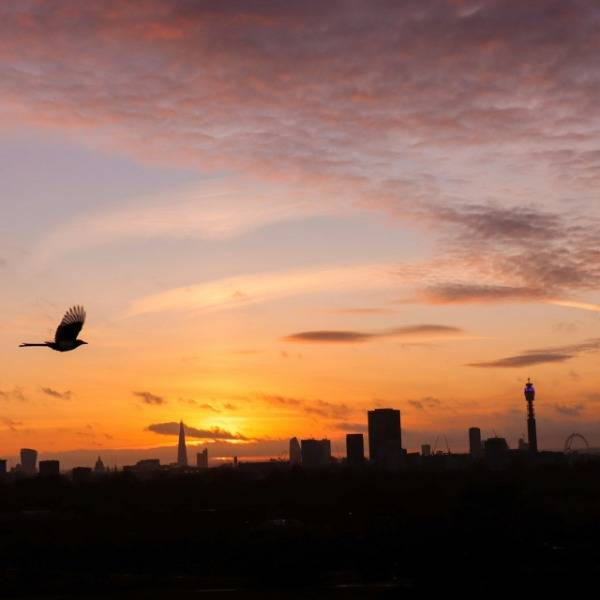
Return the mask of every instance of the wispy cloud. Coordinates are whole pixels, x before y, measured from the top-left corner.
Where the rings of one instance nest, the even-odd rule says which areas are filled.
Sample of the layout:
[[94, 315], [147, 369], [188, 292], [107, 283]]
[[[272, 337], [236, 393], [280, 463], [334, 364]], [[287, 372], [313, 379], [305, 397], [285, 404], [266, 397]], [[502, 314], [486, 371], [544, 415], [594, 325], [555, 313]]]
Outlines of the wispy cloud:
[[430, 286], [424, 289], [421, 294], [420, 298], [429, 303], [438, 304], [445, 304], [479, 302], [518, 301], [523, 300], [527, 301], [543, 299], [548, 294], [542, 290], [529, 287], [519, 287], [503, 285], [489, 285], [458, 283], [447, 283]]
[[548, 303], [569, 308], [579, 309], [594, 312], [600, 312], [600, 304], [596, 304], [577, 301], [571, 300], [549, 300]]
[[554, 406], [555, 410], [560, 414], [569, 417], [578, 417], [584, 412], [585, 408], [584, 404], [579, 403], [577, 404], [558, 404]]
[[24, 402], [29, 401], [27, 397], [24, 393], [19, 387], [16, 387], [11, 390], [4, 390], [0, 389], [0, 400], [8, 401], [12, 400], [16, 400], [20, 402]]
[[366, 433], [368, 429], [366, 423], [343, 422], [339, 422], [330, 426], [335, 430], [340, 431], [346, 433]]
[[419, 411], [423, 411], [432, 408], [439, 408], [442, 404], [441, 400], [435, 397], [427, 396], [429, 397], [424, 397], [419, 400], [409, 400], [408, 404]]
[[321, 330], [301, 332], [289, 335], [282, 339], [289, 342], [310, 343], [336, 343], [341, 344], [360, 343], [380, 338], [411, 337], [428, 337], [441, 338], [454, 337], [466, 333], [463, 329], [450, 326], [430, 324], [415, 325], [393, 328], [377, 332], [367, 332], [336, 330]]
[[[215, 427], [208, 429], [200, 429], [188, 426], [184, 424], [184, 429], [186, 437], [208, 440], [217, 440], [222, 441], [233, 440], [248, 441], [248, 438], [238, 433], [233, 433], [219, 427]], [[158, 434], [165, 435], [175, 436], [179, 434], [179, 423], [175, 422], [166, 422], [162, 423], [150, 424], [146, 429]]]
[[396, 312], [394, 309], [377, 307], [354, 307], [352, 308], [346, 308], [332, 309], [326, 312], [337, 314], [348, 315], [366, 315], [364, 316], [373, 315], [388, 315]]
[[467, 366], [487, 368], [510, 368], [531, 366], [541, 364], [563, 362], [573, 358], [574, 355], [555, 353], [529, 353], [526, 354], [511, 356], [490, 361], [471, 363]]
[[41, 390], [43, 393], [51, 397], [64, 400], [70, 400], [72, 396], [72, 392], [69, 390], [62, 392], [53, 389], [48, 387], [42, 387]]
[[14, 432], [18, 431], [18, 428], [22, 425], [22, 421], [18, 421], [8, 418], [4, 417], [0, 420], [10, 431]]
[[270, 394], [263, 394], [260, 398], [266, 403], [273, 406], [286, 407], [296, 412], [305, 414], [311, 416], [317, 416], [328, 419], [335, 419], [346, 418], [356, 411], [351, 407], [343, 403], [338, 403], [321, 400], [319, 399], [315, 400]]
[[326, 290], [347, 290], [364, 288], [390, 288], [397, 284], [393, 274], [391, 265], [357, 265], [349, 267], [337, 267], [264, 273], [227, 278], [173, 289], [133, 301], [127, 314], [131, 316], [154, 312], [174, 310], [220, 310], [250, 304], [270, 301], [296, 295], [317, 293]]
[[133, 395], [141, 399], [144, 404], [157, 406], [158, 405], [163, 405], [167, 403], [164, 397], [156, 395], [150, 392], [146, 391], [134, 391]]
[[556, 347], [529, 350], [519, 355], [511, 356], [489, 361], [471, 363], [467, 366], [486, 368], [515, 368], [550, 363], [559, 363], [567, 361], [579, 355], [589, 353], [595, 353], [600, 351], [600, 338], [591, 338], [580, 343]]
[[259, 186], [248, 181], [241, 182], [229, 177], [226, 181], [214, 180], [161, 195], [135, 198], [124, 205], [106, 208], [75, 217], [47, 235], [39, 243], [38, 255], [45, 260], [75, 250], [79, 252], [86, 247], [122, 241], [157, 238], [196, 238], [208, 240], [224, 240], [245, 234], [262, 227], [289, 220], [302, 219], [332, 211], [333, 206], [307, 200], [305, 193], [301, 196], [292, 190], [279, 189], [274, 185], [261, 193]]

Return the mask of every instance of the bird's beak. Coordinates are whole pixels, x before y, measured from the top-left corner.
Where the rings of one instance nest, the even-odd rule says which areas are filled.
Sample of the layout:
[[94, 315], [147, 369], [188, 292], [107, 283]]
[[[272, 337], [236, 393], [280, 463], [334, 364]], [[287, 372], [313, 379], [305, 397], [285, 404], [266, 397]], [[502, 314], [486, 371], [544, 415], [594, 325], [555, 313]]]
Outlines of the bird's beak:
[[88, 342], [82, 341], [82, 344], [86, 344], [87, 346]]

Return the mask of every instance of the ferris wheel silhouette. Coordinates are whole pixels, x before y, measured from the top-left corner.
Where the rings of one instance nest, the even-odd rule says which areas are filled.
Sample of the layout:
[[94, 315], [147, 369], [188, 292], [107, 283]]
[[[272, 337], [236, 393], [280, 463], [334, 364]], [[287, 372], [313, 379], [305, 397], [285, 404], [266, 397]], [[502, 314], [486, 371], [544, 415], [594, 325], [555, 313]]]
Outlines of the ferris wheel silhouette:
[[582, 442], [584, 447], [583, 449], [585, 452], [589, 451], [589, 444], [586, 438], [582, 434], [576, 433], [572, 433], [566, 438], [564, 446], [564, 454], [571, 454], [576, 453], [581, 450], [573, 446], [576, 441]]

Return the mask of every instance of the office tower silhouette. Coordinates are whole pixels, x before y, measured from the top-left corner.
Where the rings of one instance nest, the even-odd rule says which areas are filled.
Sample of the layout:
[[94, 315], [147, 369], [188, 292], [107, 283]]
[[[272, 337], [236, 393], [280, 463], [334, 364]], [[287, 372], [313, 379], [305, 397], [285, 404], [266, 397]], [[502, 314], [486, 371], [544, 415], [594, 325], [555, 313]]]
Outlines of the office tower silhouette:
[[36, 468], [37, 458], [38, 454], [36, 450], [27, 448], [20, 449], [21, 467], [21, 471], [26, 475], [30, 476], [36, 474]]
[[421, 445], [421, 456], [423, 457], [427, 457], [431, 456], [431, 445], [429, 444], [425, 444]]
[[4, 459], [0, 459], [0, 477], [7, 474], [7, 461]]
[[481, 458], [482, 452], [481, 429], [477, 427], [471, 427], [468, 432], [469, 436], [469, 450], [470, 458], [475, 461], [479, 460]]
[[364, 450], [364, 436], [360, 433], [352, 433], [346, 435], [346, 456], [348, 465], [359, 465], [363, 463], [365, 459]]
[[188, 465], [187, 450], [186, 446], [185, 437], [184, 426], [183, 421], [180, 421], [178, 446], [177, 465], [181, 467], [184, 467]]
[[301, 458], [303, 467], [308, 469], [328, 467], [331, 463], [331, 445], [330, 440], [326, 439], [319, 440], [313, 439], [301, 440]]
[[43, 460], [39, 462], [39, 476], [56, 476], [60, 474], [60, 464], [58, 460]]
[[394, 464], [400, 461], [402, 450], [401, 430], [400, 411], [396, 409], [383, 408], [368, 411], [369, 456], [370, 460], [376, 464]]
[[290, 465], [297, 465], [301, 464], [302, 456], [300, 444], [297, 438], [294, 437], [290, 439], [289, 446], [289, 459]]
[[529, 378], [526, 384], [525, 383], [524, 393], [527, 404], [527, 420], [528, 442], [528, 447], [530, 452], [534, 453], [538, 453], [536, 422], [534, 409], [535, 389], [533, 384]]
[[196, 464], [197, 468], [202, 469], [208, 469], [208, 449], [206, 448], [200, 452], [196, 454]]

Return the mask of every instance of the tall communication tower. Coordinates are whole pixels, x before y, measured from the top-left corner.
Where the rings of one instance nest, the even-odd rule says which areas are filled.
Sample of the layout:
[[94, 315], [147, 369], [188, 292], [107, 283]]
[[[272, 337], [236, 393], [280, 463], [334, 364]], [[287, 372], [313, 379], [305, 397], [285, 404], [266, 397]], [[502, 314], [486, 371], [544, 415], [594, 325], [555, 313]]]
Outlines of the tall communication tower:
[[537, 436], [535, 414], [534, 408], [535, 392], [534, 385], [529, 378], [526, 384], [525, 383], [524, 393], [527, 404], [527, 420], [528, 442], [528, 447], [530, 452], [534, 453], [538, 453], [537, 440]]

